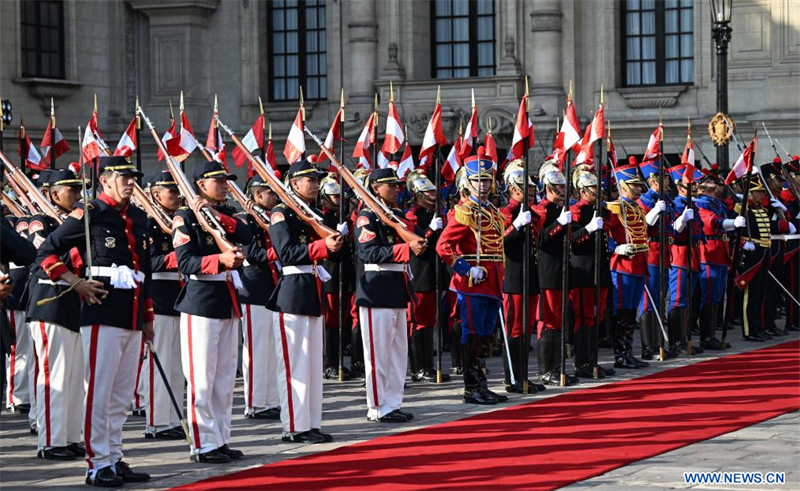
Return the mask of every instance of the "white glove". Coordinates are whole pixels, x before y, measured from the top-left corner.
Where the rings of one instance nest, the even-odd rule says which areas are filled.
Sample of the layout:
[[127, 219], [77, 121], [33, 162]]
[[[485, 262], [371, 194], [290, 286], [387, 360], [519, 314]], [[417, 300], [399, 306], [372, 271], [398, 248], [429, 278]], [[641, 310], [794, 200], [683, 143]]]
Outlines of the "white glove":
[[513, 225], [515, 229], [520, 230], [531, 222], [531, 211], [523, 211], [521, 210], [517, 217], [513, 220]]
[[779, 209], [785, 212], [787, 211], [787, 209], [781, 202], [774, 198], [770, 200], [771, 206], [777, 209]]
[[474, 281], [478, 282], [482, 281], [485, 277], [485, 274], [483, 269], [479, 267], [471, 267], [470, 270], [470, 276], [473, 280]]
[[435, 232], [443, 228], [443, 221], [441, 217], [436, 217], [431, 220], [431, 221], [429, 225], [429, 229], [434, 232]]
[[692, 209], [686, 208], [682, 214], [675, 220], [674, 226], [675, 230], [680, 233], [684, 230], [688, 221], [693, 219], [694, 213]]
[[572, 221], [572, 215], [570, 211], [563, 210], [557, 219], [558, 223], [563, 226]]
[[340, 234], [344, 236], [348, 235], [349, 231], [349, 228], [347, 222], [342, 222], [344, 223], [339, 223], [336, 227], [336, 229]]
[[667, 207], [665, 202], [662, 200], [658, 200], [654, 205], [652, 209], [647, 214], [645, 218], [646, 222], [649, 226], [653, 226], [657, 221], [661, 212], [665, 211]]
[[632, 245], [628, 244], [623, 244], [616, 246], [614, 252], [615, 254], [625, 256], [629, 256], [633, 255], [633, 249]]
[[797, 229], [793, 223], [789, 222], [789, 235], [792, 235], [796, 233]]
[[746, 251], [754, 251], [755, 249], [755, 244], [749, 241], [745, 241], [747, 242], [744, 242], [743, 249]]
[[591, 234], [598, 230], [602, 228], [604, 223], [602, 217], [598, 217], [595, 212], [592, 218], [586, 226], [586, 231]]
[[322, 265], [317, 265], [316, 267], [316, 271], [317, 275], [322, 282], [324, 283], [332, 279], [332, 277]]
[[746, 227], [747, 224], [746, 219], [744, 216], [738, 216], [733, 219], [733, 223], [736, 228], [742, 228]]

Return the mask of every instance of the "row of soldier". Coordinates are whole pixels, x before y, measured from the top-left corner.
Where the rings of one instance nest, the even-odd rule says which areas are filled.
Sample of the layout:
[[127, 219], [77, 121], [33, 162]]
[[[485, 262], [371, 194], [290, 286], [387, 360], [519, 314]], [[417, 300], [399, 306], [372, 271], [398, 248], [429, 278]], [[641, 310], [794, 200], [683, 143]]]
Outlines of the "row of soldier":
[[[397, 208], [402, 183], [390, 167], [356, 177], [416, 237], [408, 242], [373, 209], [349, 191], [343, 220], [339, 215], [340, 182], [305, 159], [290, 166], [284, 183], [335, 232], [322, 238], [257, 175], [247, 183], [247, 208], [238, 214], [228, 204], [228, 181], [237, 178], [215, 161], [195, 165], [192, 181], [199, 198], [187, 208], [170, 171], [157, 172], [141, 181], [151, 200], [171, 221], [171, 234], [130, 202], [140, 172], [122, 157], [100, 157], [98, 197], [85, 206], [80, 200], [83, 181], [69, 170], [53, 170], [39, 175], [39, 184], [64, 223], [45, 214], [16, 218], [13, 230], [4, 223], [3, 261], [10, 261], [13, 291], [5, 305], [16, 342], [10, 350], [7, 401], [11, 407], [34, 403], [30, 417], [37, 431], [39, 457], [60, 460], [87, 457], [87, 483], [106, 487], [150, 479], [122, 462], [122, 428], [134, 393], [142, 396], [147, 438], [182, 438], [188, 432], [193, 460], [221, 464], [243, 456], [229, 446], [239, 327], [243, 338], [242, 366], [246, 417], [281, 420], [283, 441], [322, 443], [333, 439], [322, 431], [322, 379], [337, 376], [341, 332], [351, 345], [350, 376], [364, 375], [369, 421], [406, 422], [414, 416], [401, 408], [409, 354], [412, 380], [432, 380], [435, 328], [448, 339], [455, 369], [464, 376], [464, 402], [491, 405], [508, 398], [489, 389], [481, 358], [500, 320], [505, 330], [506, 392], [540, 391], [562, 381], [559, 341], [563, 324], [574, 353], [574, 372], [562, 376], [569, 386], [581, 378], [613, 376], [613, 369], [598, 365], [598, 349], [605, 341], [614, 348], [615, 369], [646, 367], [665, 339], [666, 358], [687, 350], [694, 322], [700, 318], [700, 349], [725, 349], [714, 333], [724, 296], [749, 342], [785, 333], [774, 325], [784, 270], [797, 273], [797, 201], [785, 189], [779, 162], [766, 164], [747, 190], [750, 205], [745, 216], [736, 215], [729, 190], [715, 174], [699, 173], [687, 186], [684, 167], [662, 168], [652, 162], [631, 162], [608, 172], [601, 183], [584, 168], [571, 171], [575, 192], [566, 208], [565, 177], [553, 161], [540, 166], [538, 183], [526, 184], [522, 164], [512, 161], [504, 171], [502, 194], [495, 164], [480, 154], [466, 159], [445, 207], [437, 208], [437, 189], [424, 174], [413, 172], [405, 182], [412, 204], [405, 212]], [[662, 320], [653, 305], [659, 297], [657, 225], [663, 218], [669, 228], [669, 315]], [[563, 237], [570, 231], [569, 323], [562, 322]], [[525, 232], [531, 237], [529, 291], [530, 327], [523, 329], [523, 272]], [[742, 229], [744, 255], [733, 271], [737, 288], [725, 292], [731, 263], [729, 238], [735, 229]], [[448, 321], [436, 327], [436, 260], [449, 287], [442, 300]], [[536, 328], [538, 380], [527, 381], [529, 335]], [[6, 252], [14, 229], [34, 250], [25, 259]], [[235, 247], [223, 251], [202, 221], [215, 220]], [[676, 185], [676, 197], [659, 201], [660, 172]], [[595, 234], [603, 234], [599, 284], [595, 284]], [[787, 328], [797, 330], [797, 306], [787, 300]], [[633, 332], [641, 321], [641, 360], [633, 353]], [[342, 268], [344, 326], [339, 324], [339, 262]], [[692, 275], [687, 275], [688, 233], [694, 237]], [[698, 312], [687, 313], [687, 291], [698, 295]], [[785, 166], [797, 186], [800, 175], [797, 158]], [[796, 299], [798, 278], [790, 273], [787, 288]], [[268, 213], [269, 230], [261, 225], [255, 210]], [[597, 333], [597, 314], [609, 328]], [[525, 187], [540, 193], [525, 200]], [[159, 361], [165, 371], [163, 381], [154, 363]], [[189, 425], [181, 428], [184, 409]], [[696, 198], [688, 208], [688, 192]]]

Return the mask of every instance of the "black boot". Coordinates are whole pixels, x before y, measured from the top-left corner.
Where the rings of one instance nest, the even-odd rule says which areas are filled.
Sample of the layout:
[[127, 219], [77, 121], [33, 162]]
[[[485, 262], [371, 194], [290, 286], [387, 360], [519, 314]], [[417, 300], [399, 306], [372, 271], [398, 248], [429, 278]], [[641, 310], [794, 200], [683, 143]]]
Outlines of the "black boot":
[[361, 326], [359, 325], [352, 330], [351, 337], [351, 377], [356, 378], [361, 378], [365, 376], [364, 372], [365, 368], [364, 360], [363, 343], [361, 335]]
[[492, 396], [492, 394], [485, 390], [481, 383], [483, 377], [481, 372], [479, 356], [480, 350], [482, 346], [481, 336], [475, 335], [468, 335], [466, 343], [462, 345], [463, 351], [463, 371], [465, 388], [463, 398], [465, 403], [489, 405], [498, 403], [497, 398]]
[[461, 339], [462, 336], [460, 323], [456, 320], [452, 329], [449, 333], [451, 350], [451, 364], [454, 373], [459, 374], [463, 373], [463, 351]]
[[669, 344], [669, 350], [679, 353], [685, 349], [683, 334], [684, 334], [683, 327], [683, 309], [679, 308], [674, 308], [669, 311], [667, 320], [668, 324]]
[[326, 327], [324, 331], [325, 335], [325, 345], [324, 366], [326, 373], [332, 368], [338, 378], [338, 367], [339, 363], [338, 348], [339, 328], [330, 328]]
[[615, 325], [614, 350], [615, 360], [614, 367], [629, 369], [638, 368], [637, 365], [629, 354], [626, 345], [627, 321], [626, 319], [627, 311], [622, 309], [618, 309], [615, 316]]
[[538, 357], [537, 357], [539, 376], [542, 383], [549, 385], [554, 385], [551, 381], [554, 367], [553, 357], [554, 355], [554, 331], [549, 329], [542, 329], [541, 334], [538, 339]]
[[643, 313], [641, 320], [641, 333], [642, 355], [642, 359], [647, 360], [652, 360], [659, 344], [658, 339], [658, 326], [655, 310], [651, 310]]
[[594, 364], [592, 363], [591, 340], [593, 326], [581, 326], [573, 336], [574, 344], [574, 355], [575, 376], [582, 378], [594, 378]]
[[[416, 382], [425, 380], [430, 381], [430, 377], [425, 378], [424, 368], [422, 359], [422, 355], [424, 350], [424, 336], [422, 330], [413, 330], [409, 340], [409, 355], [410, 361], [409, 366], [411, 374], [411, 380]], [[413, 329], [413, 325], [410, 327]]]

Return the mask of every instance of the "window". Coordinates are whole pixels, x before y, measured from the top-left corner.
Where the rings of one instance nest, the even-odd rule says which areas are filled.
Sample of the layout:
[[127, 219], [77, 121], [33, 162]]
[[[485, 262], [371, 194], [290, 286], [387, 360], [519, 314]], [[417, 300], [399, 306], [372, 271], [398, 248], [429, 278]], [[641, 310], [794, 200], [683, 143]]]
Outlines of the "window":
[[472, 76], [490, 76], [495, 74], [495, 22], [494, 0], [432, 0], [432, 30], [435, 42], [435, 49], [433, 53], [432, 71], [435, 78], [464, 78]]
[[270, 69], [270, 100], [275, 101], [297, 100], [299, 96], [299, 86], [303, 87], [305, 100], [318, 100], [327, 98], [326, 70], [327, 61], [326, 48], [326, 13], [325, 0], [276, 0], [268, 3], [268, 34], [269, 44], [268, 49]]
[[622, 2], [623, 52], [623, 80], [625, 86], [671, 85], [676, 84], [692, 84], [694, 79], [693, 40], [693, 0], [627, 0]]
[[60, 79], [65, 78], [64, 43], [64, 21], [63, 2], [59, 0], [24, 0], [20, 2], [21, 12], [21, 23], [22, 73], [23, 77], [36, 77]]

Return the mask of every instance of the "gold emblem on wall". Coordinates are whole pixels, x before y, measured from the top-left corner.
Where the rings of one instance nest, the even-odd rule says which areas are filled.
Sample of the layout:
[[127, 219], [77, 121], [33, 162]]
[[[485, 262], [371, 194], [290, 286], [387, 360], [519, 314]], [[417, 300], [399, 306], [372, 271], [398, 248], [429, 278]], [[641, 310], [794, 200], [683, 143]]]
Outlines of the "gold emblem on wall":
[[718, 113], [713, 116], [708, 126], [709, 134], [712, 141], [717, 147], [729, 143], [732, 138], [736, 126], [734, 122], [729, 116], [722, 113]]

